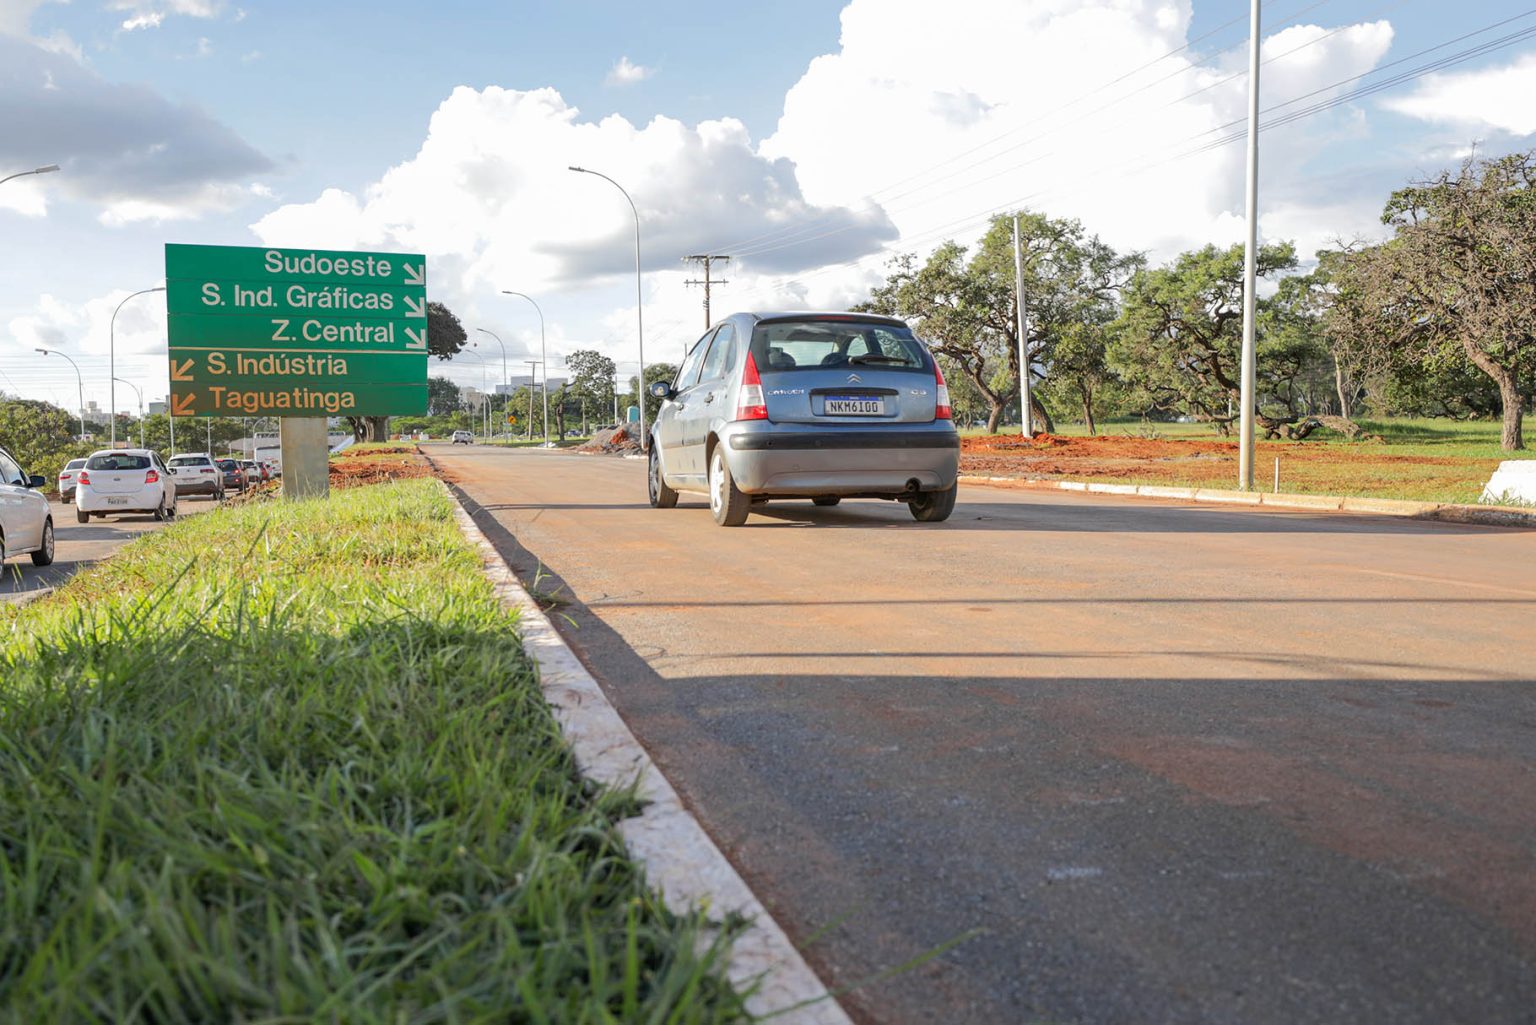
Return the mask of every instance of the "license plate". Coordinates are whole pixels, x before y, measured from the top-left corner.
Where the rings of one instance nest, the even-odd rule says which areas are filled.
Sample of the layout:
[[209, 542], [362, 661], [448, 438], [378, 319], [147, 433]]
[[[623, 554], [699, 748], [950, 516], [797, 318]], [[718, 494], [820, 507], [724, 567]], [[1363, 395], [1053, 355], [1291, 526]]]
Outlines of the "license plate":
[[108, 497], [107, 500], [107, 504], [112, 505], [127, 505], [129, 500], [125, 497], [119, 498]]
[[829, 396], [824, 401], [824, 415], [882, 416], [885, 411], [883, 398], [857, 397], [846, 396], [834, 397]]

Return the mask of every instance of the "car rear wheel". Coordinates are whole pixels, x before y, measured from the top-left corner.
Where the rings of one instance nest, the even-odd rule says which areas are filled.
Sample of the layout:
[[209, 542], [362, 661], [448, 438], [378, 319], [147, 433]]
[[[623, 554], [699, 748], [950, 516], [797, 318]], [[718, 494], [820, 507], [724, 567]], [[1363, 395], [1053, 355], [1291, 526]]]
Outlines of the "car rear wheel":
[[165, 521], [167, 518], [167, 509], [164, 497], [162, 496], [157, 507], [154, 511], [154, 518], [158, 521]]
[[654, 508], [669, 509], [676, 506], [678, 499], [678, 493], [667, 485], [662, 477], [660, 460], [654, 438], [653, 437], [648, 458], [648, 493], [650, 505]]
[[722, 447], [717, 445], [711, 455], [708, 479], [711, 511], [716, 522], [722, 526], [739, 526], [745, 522], [750, 511], [750, 498], [735, 485], [722, 452]]
[[949, 489], [923, 493], [909, 502], [909, 508], [914, 518], [921, 522], [941, 522], [947, 519], [953, 511], [956, 502], [958, 486], [953, 484]]
[[89, 522], [90, 514], [83, 510], [77, 508], [76, 512], [77, 522], [84, 524]]
[[55, 546], [54, 527], [50, 516], [45, 522], [43, 530], [42, 545], [40, 549], [32, 553], [31, 558], [34, 565], [40, 567], [46, 567], [54, 562]]
[[837, 506], [842, 499], [838, 496], [820, 496], [812, 499], [813, 505], [820, 507], [830, 507]]

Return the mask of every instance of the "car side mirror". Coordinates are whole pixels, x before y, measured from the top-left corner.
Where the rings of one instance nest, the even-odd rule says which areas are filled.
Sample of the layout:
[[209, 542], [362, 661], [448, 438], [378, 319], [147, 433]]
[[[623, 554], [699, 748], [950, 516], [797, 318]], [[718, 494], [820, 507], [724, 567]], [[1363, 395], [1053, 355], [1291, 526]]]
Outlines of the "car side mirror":
[[43, 489], [46, 485], [46, 479], [40, 475], [31, 475], [28, 480], [27, 487], [31, 489]]
[[669, 382], [663, 381], [656, 381], [651, 384], [648, 389], [649, 393], [654, 397], [665, 400], [673, 398], [676, 393]]

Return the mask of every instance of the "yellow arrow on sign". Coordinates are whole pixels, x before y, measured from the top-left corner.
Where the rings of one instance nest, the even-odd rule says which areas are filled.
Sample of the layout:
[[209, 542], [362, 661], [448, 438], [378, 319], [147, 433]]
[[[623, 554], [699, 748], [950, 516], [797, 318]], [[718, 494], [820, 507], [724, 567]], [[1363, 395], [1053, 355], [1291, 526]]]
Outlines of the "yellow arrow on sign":
[[190, 370], [194, 366], [195, 360], [190, 358], [186, 360], [184, 364], [178, 365], [174, 357], [171, 361], [170, 372], [170, 381], [190, 382], [195, 379], [190, 375]]
[[183, 395], [172, 395], [172, 415], [179, 416], [188, 416], [195, 415], [193, 408], [195, 401], [195, 393], [190, 393]]

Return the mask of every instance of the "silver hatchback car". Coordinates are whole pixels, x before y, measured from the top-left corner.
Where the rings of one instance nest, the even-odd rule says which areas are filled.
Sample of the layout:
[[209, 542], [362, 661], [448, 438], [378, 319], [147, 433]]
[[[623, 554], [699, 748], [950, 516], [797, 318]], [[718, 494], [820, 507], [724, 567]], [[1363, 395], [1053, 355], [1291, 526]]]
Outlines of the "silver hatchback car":
[[933, 357], [903, 321], [868, 313], [736, 313], [718, 324], [691, 348], [674, 381], [652, 383], [650, 393], [664, 400], [653, 427], [649, 449], [649, 496], [652, 507], [671, 508], [682, 491], [707, 494], [715, 521], [725, 527], [743, 524], [753, 503], [800, 497], [828, 507], [845, 498], [878, 498], [905, 502], [916, 520], [933, 523], [947, 519], [955, 506], [960, 448], [943, 374]]

